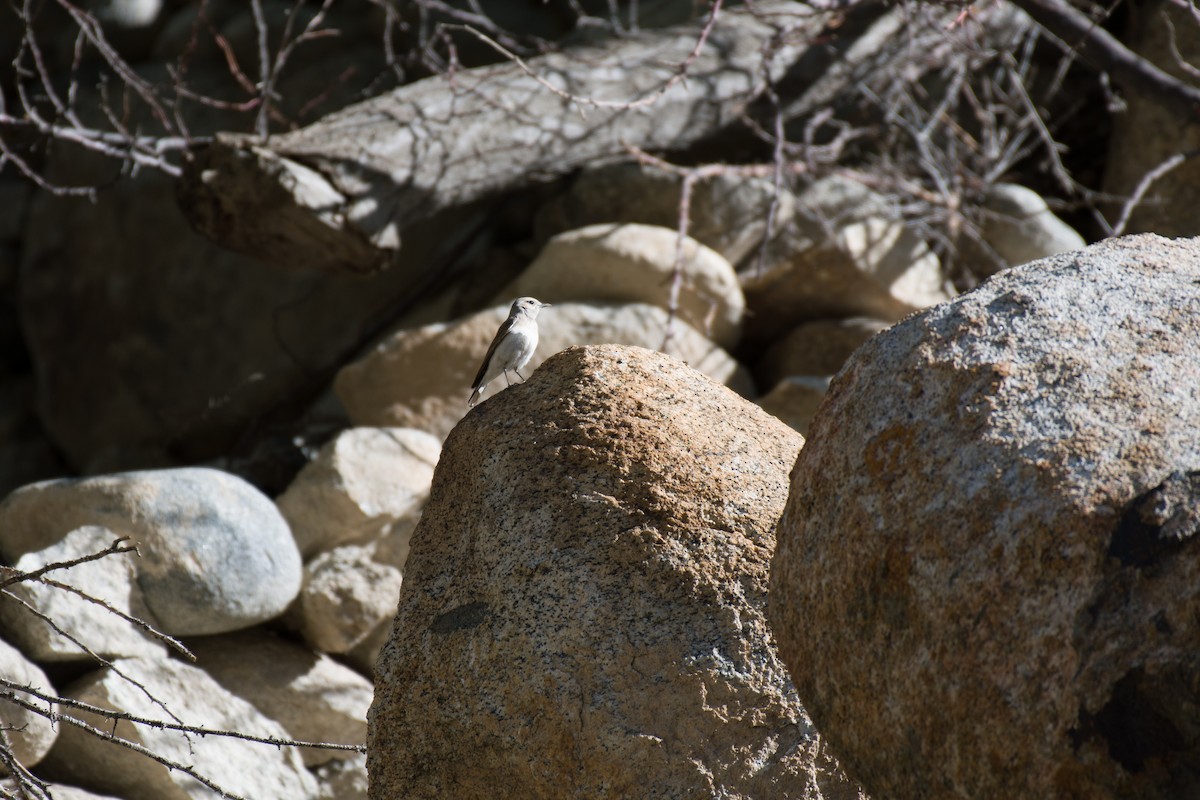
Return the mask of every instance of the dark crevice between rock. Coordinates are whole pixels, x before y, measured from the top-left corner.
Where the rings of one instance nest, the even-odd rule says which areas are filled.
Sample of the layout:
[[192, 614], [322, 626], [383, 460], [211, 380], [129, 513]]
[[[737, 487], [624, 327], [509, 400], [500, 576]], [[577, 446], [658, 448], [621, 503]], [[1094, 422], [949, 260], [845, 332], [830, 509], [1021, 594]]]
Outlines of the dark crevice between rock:
[[1179, 471], [1171, 474], [1160, 484], [1136, 498], [1130, 503], [1119, 521], [1110, 541], [1108, 555], [1116, 559], [1123, 565], [1144, 569], [1152, 566], [1173, 555], [1200, 538], [1196, 535], [1200, 530], [1200, 470], [1185, 472]]
[[1151, 763], [1171, 775], [1171, 784], [1180, 797], [1200, 797], [1200, 654], [1194, 659], [1161, 672], [1151, 673], [1141, 666], [1130, 671], [1115, 684], [1108, 702], [1094, 715], [1080, 708], [1078, 725], [1069, 734], [1076, 751], [1088, 740], [1102, 738], [1110, 757], [1133, 775], [1146, 772]]

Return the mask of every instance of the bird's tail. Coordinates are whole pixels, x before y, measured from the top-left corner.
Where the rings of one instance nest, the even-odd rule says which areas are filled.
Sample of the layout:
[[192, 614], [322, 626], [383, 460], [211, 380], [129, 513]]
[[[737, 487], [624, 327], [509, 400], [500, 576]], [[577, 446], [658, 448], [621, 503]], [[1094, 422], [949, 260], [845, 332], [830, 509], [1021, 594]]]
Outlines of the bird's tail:
[[482, 395], [486, 387], [486, 384], [482, 384], [475, 388], [470, 396], [467, 404], [469, 409], [474, 406]]

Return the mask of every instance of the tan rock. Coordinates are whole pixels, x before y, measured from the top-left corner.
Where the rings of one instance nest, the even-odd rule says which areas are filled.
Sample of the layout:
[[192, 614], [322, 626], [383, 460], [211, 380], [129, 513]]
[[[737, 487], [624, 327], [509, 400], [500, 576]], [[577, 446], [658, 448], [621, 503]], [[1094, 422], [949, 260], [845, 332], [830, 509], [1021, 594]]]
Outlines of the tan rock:
[[989, 258], [987, 254], [970, 255], [975, 248], [967, 248], [965, 255], [972, 258], [968, 266], [974, 274], [985, 277], [1005, 268], [1082, 248], [1087, 244], [1082, 236], [1053, 213], [1039, 194], [1023, 186], [1009, 183], [998, 183], [992, 187], [984, 202], [984, 216], [979, 234], [995, 257]]
[[[467, 411], [466, 403], [475, 374], [500, 323], [506, 318], [510, 303], [483, 311], [457, 321], [394, 332], [362, 358], [342, 369], [335, 380], [335, 390], [355, 425], [415, 427], [443, 438]], [[610, 306], [568, 303], [554, 306], [539, 317], [540, 343], [524, 374], [528, 377], [545, 358], [571, 345], [599, 343], [635, 344], [652, 348], [663, 346], [668, 329], [668, 316], [661, 308], [640, 304]], [[666, 351], [711, 377], [747, 394], [754, 391], [746, 373], [728, 354], [679, 319], [674, 321]]]
[[[539, 209], [535, 222], [535, 237], [542, 241], [563, 232], [599, 223], [639, 223], [677, 229], [679, 224], [682, 177], [649, 167], [625, 163], [583, 169], [564, 196], [555, 198]], [[794, 212], [795, 198], [786, 188], [777, 191], [772, 180], [729, 175], [720, 175], [694, 183], [689, 206], [688, 235], [724, 256], [731, 263], [736, 264], [755, 250], [767, 232], [767, 222], [774, 206], [774, 229], [778, 230]]]
[[[0, 723], [3, 727], [14, 758], [23, 766], [29, 768], [34, 767], [49, 751], [58, 734], [58, 730], [47, 717], [25, 708], [0, 696]], [[56, 693], [45, 673], [19, 651], [4, 640], [0, 640], [0, 676], [9, 681], [52, 695]], [[0, 695], [12, 695], [48, 712], [57, 711], [56, 707], [27, 694], [2, 686]], [[0, 776], [9, 774], [7, 769], [0, 763]]]
[[1200, 243], [1137, 235], [1004, 271], [966, 296], [908, 319], [864, 344], [834, 381], [796, 464], [771, 575], [770, 618], [800, 695], [833, 748], [875, 797], [1178, 798], [1200, 796], [1200, 752], [1191, 733], [1200, 726], [1200, 511], [1200, 355]]
[[750, 345], [769, 343], [802, 322], [824, 318], [864, 316], [893, 322], [920, 308], [949, 299], [939, 261], [922, 240], [896, 220], [885, 199], [849, 177], [836, 174], [816, 183], [798, 198], [807, 216], [798, 215], [792, 228], [774, 241], [761, 268], [748, 268], [740, 275], [748, 309], [744, 337]]
[[[183, 724], [283, 739], [289, 738], [284, 728], [260, 714], [252, 705], [228, 692], [202, 670], [173, 660], [122, 659], [112, 662], [118, 670], [141, 684], [141, 688], [107, 667], [86, 677], [65, 692], [67, 697], [96, 706], [174, 723], [171, 714]], [[295, 749], [215, 735], [200, 736], [129, 722], [114, 723], [87, 712], [63, 708], [63, 712], [188, 767], [230, 793], [257, 800], [304, 800], [316, 796], [317, 786]], [[127, 800], [185, 800], [214, 797], [218, 794], [179, 769], [171, 770], [160, 763], [72, 725], [62, 724], [60, 736], [44, 762], [49, 775], [93, 790], [114, 793]]]
[[858, 317], [847, 319], [818, 320], [802, 324], [771, 345], [763, 354], [755, 366], [754, 373], [758, 386], [765, 392], [790, 376], [823, 376], [835, 374], [851, 354], [874, 334], [888, 327], [889, 323], [869, 318]]
[[[54, 800], [121, 800], [110, 795], [99, 795], [80, 788], [63, 784], [49, 783], [47, 788]], [[0, 782], [0, 788], [9, 792], [15, 797], [22, 797], [17, 792], [14, 780], [9, 779]]]
[[[548, 241], [535, 261], [495, 299], [497, 303], [510, 302], [516, 297], [533, 296], [550, 304], [570, 301], [629, 302], [644, 303], [668, 309], [680, 245], [677, 230], [645, 224], [598, 224], [560, 234]], [[745, 304], [736, 274], [727, 259], [689, 237], [682, 240], [683, 259], [679, 264], [682, 277], [678, 290], [678, 315], [687, 323], [727, 350], [738, 343]]]
[[473, 412], [447, 439], [428, 506], [415, 534], [392, 636], [380, 659], [367, 743], [372, 798], [493, 798], [498, 793], [525, 798], [694, 797], [858, 797], [809, 723], [777, 659], [765, 618], [767, 569], [791, 463], [804, 440], [761, 410], [676, 360], [639, 348], [610, 345], [569, 349], [550, 359], [521, 392], [507, 392]]
[[791, 376], [781, 381], [766, 395], [757, 401], [761, 408], [803, 435], [807, 436], [811, 420], [827, 392], [830, 381], [830, 376]]
[[[37, 581], [24, 581], [7, 587], [0, 597], [0, 627], [6, 637], [34, 659], [44, 662], [92, 660], [92, 656], [74, 642], [73, 638], [101, 657], [162, 657], [165, 653], [165, 645], [122, 617], [68, 590]], [[119, 553], [45, 574], [47, 579], [73, 587], [121, 612], [156, 627], [158, 623], [146, 606], [137, 578], [136, 554]], [[66, 562], [104, 551], [120, 538], [118, 534], [104, 527], [85, 526], [69, 532], [57, 542], [39, 551], [26, 553], [14, 563], [16, 569], [29, 573], [51, 564]], [[55, 627], [30, 610], [28, 605], [53, 621]]]
[[362, 643], [377, 627], [393, 616], [402, 581], [402, 572], [397, 567], [375, 560], [376, 544], [342, 546], [321, 554], [305, 566], [305, 581], [292, 613], [298, 618], [301, 632], [307, 642], [320, 652], [340, 654], [346, 653]]
[[[358, 745], [365, 743], [366, 718], [373, 692], [371, 683], [356, 672], [324, 655], [319, 654], [265, 631], [255, 630], [191, 640], [187, 643], [197, 658], [196, 664], [230, 692], [253, 705], [266, 717], [280, 724], [293, 740]], [[339, 759], [353, 758], [356, 754], [350, 751], [302, 747], [299, 752], [305, 764], [310, 767]]]
[[346, 430], [321, 448], [315, 459], [303, 469], [276, 502], [291, 529], [302, 555], [306, 558], [341, 544], [374, 540], [383, 536], [396, 526], [414, 526], [426, 497], [440, 450], [440, 440], [428, 433], [412, 428], [363, 428]]

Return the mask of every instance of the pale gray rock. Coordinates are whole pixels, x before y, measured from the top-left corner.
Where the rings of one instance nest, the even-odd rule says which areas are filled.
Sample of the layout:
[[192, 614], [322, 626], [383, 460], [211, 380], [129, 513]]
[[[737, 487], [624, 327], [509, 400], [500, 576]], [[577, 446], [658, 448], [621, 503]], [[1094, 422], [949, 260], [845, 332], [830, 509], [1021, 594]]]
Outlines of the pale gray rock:
[[787, 473], [804, 439], [733, 392], [673, 359], [642, 348], [603, 345], [571, 348], [548, 360], [521, 392], [506, 392], [472, 412], [447, 438], [429, 502], [414, 538], [392, 635], [380, 658], [367, 742], [371, 798], [494, 798], [498, 792], [520, 798], [715, 797], [746, 800], [763, 797], [858, 798], [797, 700], [766, 625], [767, 581], [775, 524], [786, 499]]
[[[0, 725], [4, 726], [13, 757], [24, 767], [32, 768], [47, 754], [58, 735], [58, 729], [46, 717], [3, 698], [10, 694], [50, 713], [58, 708], [27, 694], [7, 687], [0, 687]], [[56, 695], [54, 688], [42, 670], [6, 641], [0, 639], [0, 676], [11, 682], [34, 689], [46, 694]], [[4, 766], [0, 764], [0, 775], [9, 774]]]
[[[268, 718], [280, 724], [293, 740], [361, 745], [365, 742], [367, 713], [371, 703], [373, 691], [371, 683], [353, 670], [329, 658], [266, 631], [250, 630], [188, 641], [188, 647], [197, 656], [196, 665], [233, 694], [250, 703]], [[354, 752], [319, 748], [299, 748], [304, 764], [310, 767], [356, 756]]]
[[1200, 796], [1200, 713], [1200, 412], [1200, 242], [1145, 235], [1113, 240], [1005, 271], [965, 296], [906, 320], [864, 344], [834, 381], [796, 464], [771, 573], [770, 614], [781, 653], [818, 728], [872, 796], [1145, 798], [1156, 800]]
[[[414, 427], [444, 438], [468, 410], [466, 404], [473, 379], [496, 331], [507, 316], [510, 304], [503, 304], [449, 323], [439, 323], [391, 333], [360, 359], [340, 370], [333, 387], [355, 425]], [[615, 305], [567, 303], [548, 308], [538, 319], [540, 339], [538, 348], [524, 372], [527, 378], [549, 356], [571, 345], [601, 343], [633, 344], [651, 348], [663, 347], [668, 329], [668, 314], [660, 308], [642, 304]], [[678, 318], [672, 323], [670, 340], [665, 343], [666, 352], [743, 394], [752, 394], [753, 386], [746, 371], [723, 350]], [[484, 396], [484, 402], [505, 388], [502, 380]]]
[[232, 475], [207, 468], [184, 468], [42, 482], [20, 488], [0, 504], [0, 555], [11, 561], [53, 545], [71, 531], [86, 525], [102, 526], [137, 543], [142, 557], [137, 560], [138, 581], [148, 608], [167, 634], [196, 635], [225, 632], [255, 624], [281, 614], [300, 589], [301, 560], [292, 535], [275, 505], [248, 483]]
[[[90, 675], [64, 691], [65, 697], [151, 719], [173, 722], [171, 714], [184, 724], [278, 739], [291, 738], [280, 725], [266, 718], [251, 704], [227, 691], [201, 669], [172, 660], [120, 659], [113, 666], [145, 687], [144, 691], [108, 667]], [[116, 735], [140, 745], [168, 759], [191, 768], [227, 792], [256, 800], [307, 800], [317, 796], [317, 786], [296, 749], [213, 735], [202, 736], [122, 721], [115, 728]], [[100, 792], [110, 792], [128, 800], [198, 800], [219, 797], [218, 793], [188, 775], [68, 724], [62, 724], [60, 736], [44, 762], [49, 775]], [[64, 712], [106, 733], [113, 730], [112, 722], [87, 712], [64, 708]], [[170, 714], [147, 696], [147, 691], [170, 710]]]
[[1082, 236], [1053, 213], [1039, 194], [1023, 186], [1007, 183], [999, 183], [992, 186], [983, 203], [984, 214], [980, 227], [980, 236], [990, 252], [975, 252], [980, 249], [978, 244], [963, 242], [966, 246], [962, 256], [970, 260], [966, 266], [976, 275], [987, 276], [1008, 267], [1083, 248], [1087, 244]]
[[[677, 291], [677, 312], [680, 318], [727, 350], [738, 343], [745, 303], [734, 269], [724, 257], [687, 236], [681, 243], [676, 230], [655, 225], [603, 223], [561, 233], [548, 241], [536, 259], [494, 299], [497, 303], [510, 302], [516, 297], [533, 296], [544, 302], [588, 301], [643, 303], [669, 309], [673, 291]], [[679, 287], [673, 289], [677, 264], [679, 272]]]
[[[101, 657], [162, 657], [165, 653], [165, 645], [122, 617], [70, 591], [35, 580], [10, 585], [0, 597], [0, 627], [5, 637], [39, 662], [91, 661], [93, 657], [71, 640], [68, 635]], [[137, 578], [137, 555], [132, 553], [117, 553], [103, 558], [47, 573], [46, 578], [75, 588], [121, 612], [157, 628], [157, 622], [146, 605]], [[23, 554], [12, 566], [24, 572], [33, 572], [51, 564], [65, 562], [104, 551], [120, 537], [105, 527], [85, 526], [69, 532], [58, 541], [41, 550]], [[25, 603], [52, 620], [57, 629], [30, 610]]]
[[[682, 177], [651, 167], [625, 163], [584, 168], [565, 194], [550, 201], [539, 209], [535, 222], [535, 236], [540, 242], [566, 231], [600, 223], [639, 223], [677, 229], [679, 225]], [[794, 212], [795, 198], [786, 188], [775, 189], [773, 181], [761, 178], [748, 178], [726, 174], [698, 181], [693, 185], [689, 206], [688, 235], [736, 264], [752, 253], [767, 233], [768, 221], [774, 207], [773, 229], [777, 231]]]
[[315, 458], [296, 477], [287, 491], [275, 501], [289, 525], [302, 555], [306, 558], [342, 544], [371, 541], [383, 537], [394, 529], [414, 528], [426, 497], [440, 450], [440, 440], [427, 432], [414, 429], [362, 427], [344, 431], [322, 447]]

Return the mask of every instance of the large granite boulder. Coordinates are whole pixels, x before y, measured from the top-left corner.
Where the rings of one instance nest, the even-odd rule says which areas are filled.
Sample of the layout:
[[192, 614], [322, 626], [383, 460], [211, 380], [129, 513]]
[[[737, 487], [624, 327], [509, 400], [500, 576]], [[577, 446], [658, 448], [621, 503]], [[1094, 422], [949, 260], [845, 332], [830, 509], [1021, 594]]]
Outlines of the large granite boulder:
[[771, 622], [802, 699], [848, 769], [876, 797], [1182, 798], [1200, 796], [1200, 450], [1200, 243], [1137, 235], [1002, 272], [968, 295], [905, 321], [865, 343], [835, 379], [796, 464], [771, 576]]
[[823, 744], [795, 695], [766, 626], [767, 574], [789, 469], [804, 439], [744, 399], [670, 357], [638, 348], [611, 345], [570, 349], [549, 359], [529, 381], [475, 408], [447, 439], [423, 519], [414, 534], [394, 628], [378, 663], [376, 699], [369, 717], [368, 758], [372, 798], [520, 798], [859, 797]]

